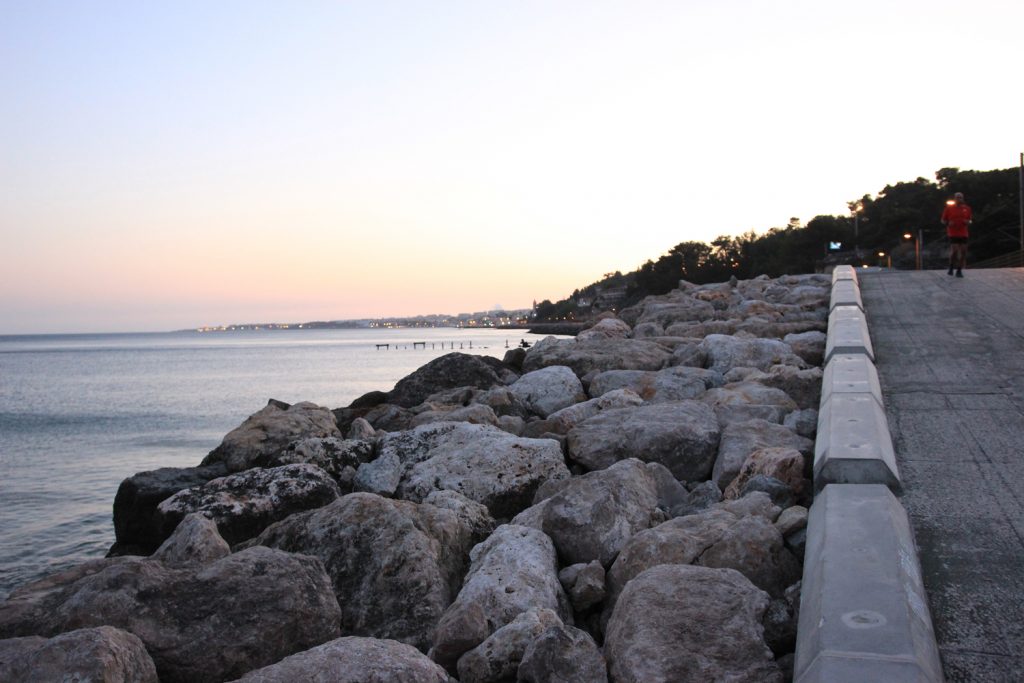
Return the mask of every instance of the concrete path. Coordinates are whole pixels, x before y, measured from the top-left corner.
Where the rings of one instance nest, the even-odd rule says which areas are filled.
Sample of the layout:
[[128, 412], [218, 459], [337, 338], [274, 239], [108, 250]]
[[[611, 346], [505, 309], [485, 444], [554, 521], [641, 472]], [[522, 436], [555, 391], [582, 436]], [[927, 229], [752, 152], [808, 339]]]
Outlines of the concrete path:
[[904, 487], [903, 502], [913, 526], [946, 677], [950, 681], [1024, 681], [1024, 269], [967, 270], [963, 279], [946, 276], [945, 271], [858, 273], [888, 417]]

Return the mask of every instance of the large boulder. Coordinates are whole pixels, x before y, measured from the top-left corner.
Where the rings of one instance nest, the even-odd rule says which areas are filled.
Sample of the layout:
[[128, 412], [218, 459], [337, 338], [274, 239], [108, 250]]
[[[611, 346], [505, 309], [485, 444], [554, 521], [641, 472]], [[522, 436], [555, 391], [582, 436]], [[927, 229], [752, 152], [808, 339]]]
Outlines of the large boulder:
[[772, 367], [766, 372], [752, 373], [746, 377], [746, 381], [759, 383], [767, 387], [775, 388], [784, 392], [795, 402], [800, 409], [816, 409], [820, 403], [823, 372], [820, 367], [801, 369], [788, 365], [777, 365]]
[[783, 337], [783, 341], [790, 345], [794, 353], [802, 358], [811, 366], [822, 366], [827, 339], [827, 333], [817, 330], [788, 334]]
[[479, 645], [466, 653], [458, 660], [457, 669], [460, 683], [493, 683], [510, 680], [515, 680], [517, 671], [528, 646], [550, 627], [559, 626], [563, 623], [554, 611], [546, 608], [533, 608], [518, 615], [514, 620], [498, 629]]
[[[699, 400], [713, 407], [720, 424], [727, 425], [734, 422], [760, 418], [778, 424], [782, 422], [787, 414], [797, 409], [797, 404], [784, 391], [753, 381], [742, 381], [728, 384], [708, 391]], [[762, 374], [755, 370], [752, 374]]]
[[697, 398], [710, 388], [722, 384], [722, 376], [718, 373], [700, 368], [681, 366], [674, 366], [657, 371], [615, 370], [600, 373], [591, 380], [589, 390], [591, 396], [598, 397], [614, 390], [629, 389], [646, 401], [651, 403], [677, 401]]
[[660, 565], [644, 571], [626, 586], [609, 621], [604, 650], [611, 681], [617, 683], [736, 681], [756, 681], [766, 683], [782, 683], [783, 676], [763, 638], [762, 619], [769, 605], [769, 597], [736, 571], [683, 565]]
[[556, 553], [550, 537], [535, 529], [514, 525], [503, 525], [471, 551], [471, 566], [457, 598], [444, 614], [435, 632], [431, 658], [452, 671], [463, 654], [482, 643], [499, 628], [510, 623], [520, 614], [534, 608], [550, 608], [563, 622], [571, 620], [571, 607], [558, 579]]
[[711, 478], [724, 491], [736, 476], [751, 453], [758, 449], [771, 447], [794, 448], [807, 457], [812, 456], [814, 445], [812, 441], [795, 433], [785, 426], [774, 424], [762, 419], [729, 423], [723, 430]]
[[659, 462], [669, 469], [677, 479], [689, 481], [708, 478], [715, 460], [720, 436], [718, 421], [710, 407], [695, 401], [680, 401], [604, 411], [574, 427], [568, 434], [569, 457], [574, 461], [591, 470], [606, 468], [618, 461], [631, 457], [650, 462]]
[[156, 509], [159, 504], [179, 491], [204, 484], [209, 481], [229, 474], [224, 462], [205, 467], [175, 468], [163, 468], [138, 473], [122, 481], [116, 493], [113, 505], [113, 517], [116, 542], [110, 551], [110, 556], [125, 555], [148, 555], [158, 548], [167, 535], [163, 531], [163, 519]]
[[48, 639], [36, 636], [0, 640], [0, 681], [7, 683], [33, 683], [41, 681], [82, 682], [107, 682], [158, 683], [156, 668], [142, 641], [135, 635], [108, 625], [65, 632]]
[[569, 366], [580, 378], [592, 372], [619, 369], [657, 370], [665, 366], [671, 354], [665, 347], [651, 341], [632, 339], [595, 339], [577, 342], [574, 338], [537, 345], [528, 352], [523, 366], [524, 371], [528, 372], [554, 365]]
[[600, 320], [589, 328], [580, 332], [575, 338], [579, 341], [585, 341], [593, 339], [620, 339], [628, 337], [631, 332], [630, 326], [626, 323], [618, 318], [608, 317]]
[[228, 543], [233, 545], [256, 535], [271, 524], [294, 513], [327, 505], [341, 495], [337, 483], [321, 468], [309, 464], [293, 464], [268, 469], [256, 468], [210, 481], [202, 485], [181, 491], [159, 504], [158, 512], [162, 519], [162, 532], [167, 537], [187, 514], [201, 512], [216, 523], [219, 533]]
[[352, 493], [321, 509], [293, 516], [266, 529], [253, 543], [317, 557], [323, 562], [341, 608], [340, 622], [343, 634], [393, 639], [425, 650], [431, 642], [436, 623], [457, 592], [468, 562], [469, 552], [478, 535], [481, 511], [469, 509], [473, 504], [467, 500], [462, 510], [388, 499], [368, 493]]
[[397, 497], [418, 502], [422, 501], [433, 491], [446, 489], [456, 491], [475, 501], [484, 504], [496, 518], [508, 518], [530, 505], [537, 487], [546, 480], [567, 478], [569, 474], [559, 443], [548, 439], [520, 439], [492, 426], [443, 422], [429, 424], [407, 431], [387, 435], [380, 440], [378, 460], [361, 467], [356, 477], [363, 477], [363, 470], [394, 472], [397, 464], [399, 474], [394, 493]]
[[153, 560], [126, 557], [88, 562], [17, 589], [0, 608], [0, 637], [51, 636], [71, 629], [108, 625], [133, 633], [141, 639], [154, 662], [161, 682], [213, 682], [232, 678], [338, 636], [340, 611], [322, 564], [315, 558], [259, 547], [245, 550], [201, 566], [170, 567]]
[[724, 374], [734, 367], [752, 367], [766, 372], [771, 366], [779, 364], [792, 365], [798, 368], [807, 368], [807, 363], [793, 352], [789, 345], [777, 339], [750, 338], [718, 334], [710, 334], [701, 343], [701, 350], [705, 358], [705, 367]]
[[[282, 451], [256, 459], [253, 463], [254, 467], [271, 468], [292, 464], [307, 464], [314, 465], [325, 471], [337, 482], [342, 493], [351, 492], [353, 479], [360, 464], [373, 460], [375, 456], [375, 446], [373, 441], [360, 439], [316, 438], [298, 439], [291, 443]], [[364, 419], [358, 418], [352, 426], [361, 430], [372, 429]]]
[[519, 682], [528, 683], [603, 683], [608, 680], [605, 660], [593, 639], [588, 633], [568, 625], [558, 624], [546, 630], [527, 647], [517, 673]]
[[410, 427], [414, 427], [435, 422], [465, 422], [475, 424], [486, 424], [494, 426], [499, 425], [499, 420], [493, 409], [486, 405], [480, 404], [473, 404], [466, 406], [433, 408], [416, 414], [410, 421]]
[[448, 683], [450, 679], [443, 669], [413, 647], [396, 641], [359, 637], [343, 637], [286, 658], [277, 663], [251, 672], [239, 679], [239, 683], [296, 683], [302, 681], [319, 681], [335, 683]]
[[499, 373], [502, 369], [501, 361], [492, 358], [453, 352], [432, 360], [411, 374], [400, 380], [388, 394], [388, 402], [404, 408], [411, 408], [424, 402], [427, 398], [441, 390], [469, 386], [481, 389], [487, 389], [504, 383]]
[[805, 458], [798, 450], [791, 448], [776, 448], [761, 448], [750, 453], [736, 476], [723, 493], [724, 499], [735, 499], [741, 497], [741, 493], [752, 478], [758, 475], [764, 475], [775, 478], [784, 484], [798, 497], [805, 493], [805, 482], [804, 475], [806, 467]]
[[607, 392], [596, 398], [569, 406], [549, 415], [546, 419], [532, 421], [524, 426], [523, 436], [538, 438], [546, 434], [566, 435], [576, 425], [596, 415], [603, 410], [626, 407], [635, 407], [643, 404], [644, 400], [628, 389], [620, 389]]
[[553, 365], [524, 374], [509, 387], [510, 391], [534, 413], [544, 418], [557, 411], [583, 401], [587, 398], [579, 379], [569, 367]]
[[342, 438], [333, 413], [328, 409], [306, 401], [292, 405], [271, 399], [266, 407], [250, 416], [238, 427], [227, 434], [219, 445], [207, 455], [200, 464], [204, 466], [223, 462], [232, 473], [254, 467], [259, 459], [273, 456], [286, 449], [293, 441], [304, 438]]
[[172, 534], [157, 550], [150, 559], [161, 562], [168, 566], [176, 566], [206, 564], [228, 556], [231, 552], [230, 547], [220, 534], [214, 521], [203, 513], [195, 512], [187, 515], [177, 526]]

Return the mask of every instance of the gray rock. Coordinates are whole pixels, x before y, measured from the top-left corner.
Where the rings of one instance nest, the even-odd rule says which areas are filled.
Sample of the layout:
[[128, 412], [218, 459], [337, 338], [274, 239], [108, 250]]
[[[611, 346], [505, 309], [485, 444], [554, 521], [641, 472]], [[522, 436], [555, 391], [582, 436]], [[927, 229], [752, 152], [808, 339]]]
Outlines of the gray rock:
[[507, 416], [526, 418], [530, 412], [527, 407], [507, 386], [497, 386], [486, 391], [478, 392], [471, 401], [490, 407], [499, 418]]
[[0, 608], [0, 638], [33, 635], [51, 636], [75, 628], [110, 625], [135, 634], [141, 639], [154, 662], [161, 682], [213, 682], [232, 678], [338, 636], [340, 610], [320, 560], [261, 547], [244, 550], [203, 566], [171, 567], [146, 559], [125, 557], [89, 562], [17, 589]]
[[644, 304], [642, 313], [635, 324], [654, 322], [668, 330], [674, 323], [692, 321], [699, 321], [713, 318], [715, 314], [715, 306], [709, 302], [684, 296], [676, 298], [672, 296], [669, 300], [649, 301]]
[[802, 562], [804, 557], [806, 543], [807, 531], [805, 527], [792, 532], [785, 536], [785, 546], [798, 560]]
[[802, 358], [811, 366], [822, 366], [827, 338], [826, 332], [813, 330], [805, 332], [789, 334], [783, 337], [783, 341], [791, 346], [794, 353]]
[[347, 440], [370, 441], [376, 438], [376, 431], [368, 421], [361, 417], [357, 417], [352, 421], [346, 434]]
[[632, 330], [631, 336], [635, 339], [649, 339], [663, 336], [665, 333], [664, 327], [657, 323], [653, 322], [646, 322], [635, 326]]
[[523, 368], [528, 372], [552, 365], [564, 365], [570, 367], [579, 378], [590, 372], [618, 369], [657, 370], [666, 365], [670, 355], [666, 349], [658, 344], [644, 340], [630, 339], [621, 339], [593, 340], [578, 342], [573, 339], [535, 346], [528, 352]]
[[774, 598], [770, 602], [763, 618], [764, 636], [766, 643], [777, 656], [794, 652], [795, 648], [797, 631], [797, 614], [787, 600], [780, 598]]
[[496, 359], [454, 352], [432, 360], [408, 376], [400, 380], [388, 395], [388, 402], [404, 408], [411, 408], [423, 402], [430, 396], [442, 390], [469, 386], [481, 389], [487, 389], [503, 383], [499, 374], [503, 365]]
[[[801, 496], [804, 492], [805, 457], [795, 448], [768, 447], [754, 450], [748, 456], [736, 476], [725, 490], [723, 496], [730, 500], [742, 497], [745, 488], [750, 480], [759, 475], [763, 475], [774, 478], [790, 491], [790, 495]], [[762, 489], [771, 495], [772, 490]]]
[[498, 418], [491, 407], [477, 403], [467, 406], [461, 406], [449, 409], [428, 410], [418, 414], [410, 420], [410, 426], [414, 427], [429, 423], [446, 421], [451, 422], [465, 422], [473, 424], [484, 424], [498, 426]]
[[605, 660], [596, 644], [589, 634], [579, 629], [562, 624], [558, 624], [547, 629], [527, 647], [518, 670], [518, 680], [527, 683], [601, 683], [608, 680]]
[[569, 458], [590, 470], [605, 468], [620, 460], [633, 457], [650, 462], [658, 462], [667, 467], [678, 480], [706, 479], [710, 473], [717, 453], [720, 434], [717, 418], [709, 407], [694, 400], [604, 411], [574, 427], [568, 434]]
[[773, 447], [792, 448], [797, 450], [807, 458], [813, 453], [813, 442], [796, 434], [782, 425], [773, 424], [763, 420], [756, 419], [747, 421], [731, 423], [723, 429], [711, 478], [724, 491], [739, 472], [746, 460], [753, 451], [763, 448]]
[[[308, 438], [294, 441], [283, 450], [273, 455], [258, 458], [253, 463], [253, 467], [273, 468], [291, 464], [307, 464], [314, 465], [326, 472], [337, 482], [341, 493], [351, 492], [355, 473], [360, 465], [373, 460], [375, 456], [374, 441], [349, 439], [330, 438]], [[372, 427], [360, 418], [361, 422], [372, 432]]]
[[734, 367], [754, 367], [764, 371], [777, 364], [792, 365], [798, 368], [804, 368], [808, 365], [803, 359], [796, 355], [788, 345], [777, 339], [746, 338], [726, 335], [713, 334], [705, 337], [701, 344], [706, 360], [706, 367], [724, 374]]
[[782, 682], [782, 675], [763, 639], [761, 622], [769, 601], [768, 596], [736, 571], [681, 565], [660, 565], [647, 570], [631, 581], [623, 591], [608, 625], [604, 654], [608, 662], [610, 680], [619, 683], [737, 681]]
[[722, 500], [722, 492], [714, 482], [709, 480], [696, 485], [687, 494], [684, 500], [670, 508], [670, 514], [673, 518], [697, 513], [708, 508]]
[[383, 404], [368, 411], [364, 417], [376, 431], [392, 432], [410, 429], [412, 420], [415, 416], [412, 410], [393, 404]]
[[499, 417], [497, 424], [498, 428], [514, 436], [524, 436], [526, 424], [523, 418], [516, 416], [507, 415]]
[[756, 515], [750, 515], [739, 519], [727, 529], [726, 533], [704, 552], [699, 559], [699, 564], [709, 567], [736, 569], [759, 588], [776, 597], [781, 596], [786, 588], [799, 579], [801, 569], [798, 561], [784, 546], [782, 536], [769, 520]]
[[512, 525], [502, 525], [487, 540], [473, 548], [471, 555], [472, 564], [457, 598], [440, 619], [435, 635], [430, 657], [451, 671], [462, 655], [482, 642], [496, 630], [511, 622], [519, 615], [533, 608], [548, 608], [564, 621], [572, 621], [567, 597], [558, 581], [555, 549], [549, 537], [535, 529]]
[[729, 384], [708, 391], [699, 399], [713, 408], [720, 422], [725, 424], [759, 418], [778, 424], [782, 422], [786, 414], [798, 408], [797, 404], [783, 391], [750, 380]]
[[524, 653], [529, 645], [547, 629], [554, 626], [560, 626], [562, 622], [554, 611], [544, 608], [533, 608], [520, 614], [511, 622], [498, 629], [479, 645], [465, 653], [458, 661], [457, 669], [460, 683], [492, 683], [514, 680]]
[[628, 324], [617, 318], [604, 318], [589, 328], [582, 331], [576, 337], [577, 341], [587, 341], [593, 339], [601, 340], [604, 339], [623, 339], [629, 337], [632, 330]]
[[703, 339], [703, 335], [699, 338], [694, 338], [690, 339], [684, 343], [677, 344], [674, 348], [669, 363], [670, 366], [684, 366], [704, 368], [707, 363], [707, 353], [705, 348], [702, 344]]
[[239, 679], [240, 683], [296, 683], [302, 681], [319, 681], [335, 683], [449, 683], [449, 677], [443, 669], [413, 647], [396, 641], [359, 637], [343, 637], [286, 658], [277, 663], [249, 673]]
[[808, 509], [802, 506], [794, 505], [783, 510], [774, 523], [776, 528], [784, 537], [807, 526], [808, 514]]
[[700, 368], [677, 366], [657, 371], [615, 370], [599, 373], [590, 383], [590, 396], [598, 397], [616, 389], [627, 389], [635, 393], [647, 402], [652, 403], [687, 400], [701, 396], [708, 388], [723, 383], [720, 374]]
[[584, 565], [577, 574], [569, 592], [570, 601], [575, 611], [583, 612], [603, 601], [605, 596], [605, 569], [597, 559]]
[[230, 547], [218, 532], [216, 523], [204, 514], [199, 512], [187, 514], [171, 535], [150, 558], [170, 566], [198, 564], [206, 564], [228, 556], [231, 552]]
[[736, 500], [723, 501], [714, 506], [715, 509], [722, 509], [739, 517], [748, 516], [760, 516], [774, 523], [780, 515], [781, 509], [772, 502], [770, 496], [763, 492], [752, 492]]
[[181, 491], [159, 504], [158, 513], [162, 518], [162, 532], [168, 537], [185, 516], [194, 512], [202, 512], [216, 523], [219, 533], [228, 543], [233, 545], [256, 535], [271, 524], [296, 512], [321, 507], [338, 498], [339, 490], [335, 481], [325, 472], [315, 465], [296, 464], [267, 469], [257, 468], [213, 480], [202, 485]]
[[659, 501], [657, 480], [643, 463], [632, 458], [618, 463], [604, 470], [597, 471], [575, 478], [560, 491], [542, 503], [543, 509], [540, 515], [541, 528], [550, 537], [564, 562], [568, 564], [587, 563], [596, 560], [608, 567], [621, 548], [634, 533], [651, 526]]
[[473, 514], [446, 508], [387, 499], [369, 493], [353, 493], [322, 509], [295, 515], [268, 528], [253, 543], [316, 557], [323, 562], [341, 609], [340, 623], [344, 634], [393, 639], [424, 649], [432, 642], [435, 624], [456, 594], [467, 564], [469, 551], [474, 541]]
[[49, 639], [35, 636], [0, 640], [0, 679], [6, 683], [33, 683], [41, 681], [84, 682], [108, 682], [158, 683], [157, 673], [152, 659], [139, 637], [108, 625], [65, 632]]
[[[461, 423], [444, 423], [428, 424], [409, 431], [386, 435], [379, 443], [380, 458], [398, 458], [402, 468], [401, 479], [396, 491], [397, 497], [418, 502], [423, 500], [433, 491], [445, 489], [456, 491], [486, 506], [495, 518], [508, 518], [530, 505], [535, 491], [544, 481], [569, 477], [560, 445], [550, 439], [527, 439], [514, 437], [494, 427]], [[362, 467], [356, 481], [362, 481]]]
[[804, 410], [797, 410], [790, 413], [784, 418], [783, 425], [790, 429], [799, 435], [813, 440], [817, 434], [818, 410], [814, 409], [806, 409]]
[[782, 391], [794, 401], [800, 409], [816, 409], [820, 403], [823, 372], [820, 367], [801, 369], [788, 365], [777, 365], [772, 367], [766, 372], [761, 372], [748, 376], [747, 381], [751, 381]]
[[162, 530], [163, 518], [157, 513], [157, 505], [180, 491], [226, 475], [228, 471], [226, 465], [219, 463], [213, 466], [190, 468], [164, 468], [138, 473], [122, 481], [116, 494], [113, 506], [113, 513], [116, 542], [110, 553], [111, 556], [130, 554], [147, 555], [155, 551], [166, 538]]
[[761, 474], [757, 474], [745, 482], [740, 495], [747, 495], [752, 492], [763, 492], [768, 494], [775, 505], [784, 509], [794, 505], [795, 499], [794, 492], [785, 484], [776, 478]]
[[219, 445], [203, 459], [202, 466], [223, 462], [231, 472], [236, 472], [253, 467], [258, 459], [276, 455], [294, 441], [305, 438], [342, 438], [333, 413], [327, 409], [308, 402], [291, 405], [271, 400], [266, 407], [250, 416], [238, 427], [227, 434]]
[[551, 365], [522, 375], [509, 389], [514, 395], [534, 413], [544, 418], [557, 411], [583, 401], [587, 398], [579, 379], [569, 367], [556, 365]]
[[398, 454], [391, 452], [380, 455], [373, 461], [359, 465], [353, 481], [353, 491], [358, 492], [366, 492], [387, 497], [394, 497], [402, 478], [403, 470], [403, 464]]
[[462, 523], [468, 525], [472, 535], [472, 545], [475, 545], [488, 537], [494, 530], [496, 526], [495, 520], [490, 514], [485, 506], [469, 499], [455, 491], [441, 490], [430, 493], [423, 502], [432, 506], [454, 512]]
[[627, 389], [620, 389], [607, 392], [596, 398], [570, 406], [549, 415], [546, 419], [531, 422], [524, 431], [524, 435], [533, 438], [539, 438], [545, 434], [553, 434], [566, 435], [573, 427], [605, 410], [616, 408], [641, 406], [645, 402], [633, 392]]

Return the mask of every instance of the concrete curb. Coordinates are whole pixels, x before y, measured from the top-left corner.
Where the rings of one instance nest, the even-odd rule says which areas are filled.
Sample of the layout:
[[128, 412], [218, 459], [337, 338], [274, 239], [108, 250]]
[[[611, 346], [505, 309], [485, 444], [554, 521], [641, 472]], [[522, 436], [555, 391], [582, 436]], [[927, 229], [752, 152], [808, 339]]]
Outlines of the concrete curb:
[[864, 309], [858, 282], [853, 279], [842, 279], [834, 282], [831, 290], [830, 307], [830, 312], [838, 306], [854, 306], [863, 311]]
[[848, 294], [855, 286], [858, 303], [837, 303], [830, 314], [814, 464], [815, 498], [808, 521], [794, 676], [796, 683], [839, 683], [867, 681], [944, 681], [912, 532], [905, 510], [895, 496], [901, 485], [870, 339], [854, 268], [845, 265], [833, 271], [833, 296], [838, 286]]

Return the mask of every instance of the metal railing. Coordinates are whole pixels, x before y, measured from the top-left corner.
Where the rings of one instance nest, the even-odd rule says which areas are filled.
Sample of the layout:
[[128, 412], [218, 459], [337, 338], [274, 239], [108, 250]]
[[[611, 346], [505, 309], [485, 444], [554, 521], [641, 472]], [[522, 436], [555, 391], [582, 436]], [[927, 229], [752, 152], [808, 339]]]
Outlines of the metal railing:
[[1024, 250], [1017, 250], [1002, 255], [981, 261], [969, 264], [971, 269], [992, 268], [1024, 267]]

